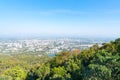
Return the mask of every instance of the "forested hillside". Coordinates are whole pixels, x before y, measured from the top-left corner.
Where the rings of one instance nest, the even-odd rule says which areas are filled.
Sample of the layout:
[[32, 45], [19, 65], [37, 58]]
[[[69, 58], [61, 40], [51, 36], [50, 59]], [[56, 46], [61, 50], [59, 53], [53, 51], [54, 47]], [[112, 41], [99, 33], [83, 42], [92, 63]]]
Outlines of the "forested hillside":
[[46, 57], [40, 58], [42, 57], [33, 56], [33, 57], [28, 55], [16, 56], [16, 59], [14, 56], [14, 58], [10, 56], [8, 57], [1, 55], [0, 56], [0, 80], [120, 80], [120, 38], [113, 41], [112, 41], [109, 43], [103, 43], [103, 45], [102, 46], [98, 46], [98, 44], [96, 44], [90, 48], [86, 50], [80, 51], [78, 50], [70, 52], [62, 52], [51, 59], [51, 58]]

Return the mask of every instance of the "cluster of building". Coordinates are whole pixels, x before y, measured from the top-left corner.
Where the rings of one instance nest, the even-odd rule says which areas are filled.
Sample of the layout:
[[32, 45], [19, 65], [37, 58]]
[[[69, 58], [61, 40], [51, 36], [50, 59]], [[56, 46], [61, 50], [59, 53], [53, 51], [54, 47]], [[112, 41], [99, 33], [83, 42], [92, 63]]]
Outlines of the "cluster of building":
[[92, 40], [84, 39], [30, 39], [28, 40], [12, 40], [0, 41], [0, 53], [27, 53], [31, 52], [36, 53], [40, 53], [40, 52], [48, 54], [52, 53], [55, 54], [53, 53], [58, 53], [62, 51], [66, 50], [70, 51], [76, 49], [84, 49], [88, 48], [92, 46], [96, 43], [103, 43], [101, 42], [97, 42]]

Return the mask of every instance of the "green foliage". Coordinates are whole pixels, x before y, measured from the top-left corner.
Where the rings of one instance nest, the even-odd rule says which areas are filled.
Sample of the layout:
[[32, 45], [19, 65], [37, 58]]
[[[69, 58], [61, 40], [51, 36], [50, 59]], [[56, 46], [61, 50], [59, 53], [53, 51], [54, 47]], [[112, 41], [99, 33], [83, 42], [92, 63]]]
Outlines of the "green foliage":
[[55, 56], [57, 57], [54, 57], [52, 61], [49, 63], [51, 63], [51, 67], [54, 67], [62, 65], [70, 58], [71, 54], [70, 52], [62, 52], [59, 54]]
[[96, 64], [91, 64], [87, 67], [89, 68], [84, 71], [86, 71], [84, 75], [84, 79], [87, 80], [110, 80], [111, 78], [111, 70], [106, 67], [107, 66]]
[[50, 68], [49, 64], [45, 64], [47, 65], [43, 64], [38, 68], [37, 69], [35, 72], [36, 76], [38, 76], [38, 79], [36, 80], [44, 80], [46, 76], [48, 76], [50, 73]]
[[21, 68], [17, 66], [6, 70], [3, 75], [6, 76], [8, 76], [12, 78], [12, 80], [24, 80], [26, 77], [26, 72]]
[[117, 53], [118, 51], [120, 56], [120, 38], [119, 38], [115, 40], [116, 47]]
[[52, 78], [55, 79], [61, 79], [65, 77], [66, 71], [64, 67], [57, 67], [53, 68], [51, 72], [52, 72]]

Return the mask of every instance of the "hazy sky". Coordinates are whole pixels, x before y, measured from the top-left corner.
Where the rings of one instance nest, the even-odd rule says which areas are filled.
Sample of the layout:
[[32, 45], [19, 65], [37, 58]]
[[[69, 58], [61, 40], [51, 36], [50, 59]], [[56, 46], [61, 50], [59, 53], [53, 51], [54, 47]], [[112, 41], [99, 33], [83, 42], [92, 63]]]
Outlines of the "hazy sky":
[[90, 36], [109, 37], [120, 37], [120, 0], [0, 0], [0, 36], [4, 36], [5, 35], [10, 36], [23, 35], [21, 36], [34, 35], [79, 35], [83, 36], [84, 35]]

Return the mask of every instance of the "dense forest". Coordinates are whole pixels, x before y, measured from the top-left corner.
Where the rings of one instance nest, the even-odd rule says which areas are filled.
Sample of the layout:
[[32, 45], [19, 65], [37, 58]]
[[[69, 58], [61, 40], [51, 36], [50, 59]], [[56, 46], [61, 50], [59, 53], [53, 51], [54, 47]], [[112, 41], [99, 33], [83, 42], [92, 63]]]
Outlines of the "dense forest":
[[30, 54], [26, 54], [8, 55], [0, 55], [0, 80], [120, 80], [120, 38], [119, 38], [114, 41], [112, 41], [109, 43], [103, 43], [102, 46], [98, 46], [98, 44], [96, 44], [88, 49], [80, 51], [81, 50], [68, 51], [62, 52], [51, 58], [47, 56], [43, 57], [38, 57], [40, 56]]

